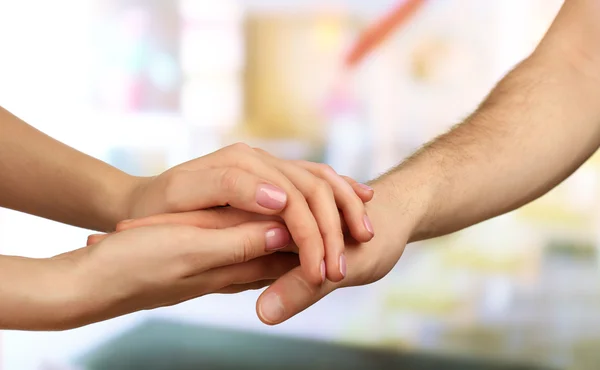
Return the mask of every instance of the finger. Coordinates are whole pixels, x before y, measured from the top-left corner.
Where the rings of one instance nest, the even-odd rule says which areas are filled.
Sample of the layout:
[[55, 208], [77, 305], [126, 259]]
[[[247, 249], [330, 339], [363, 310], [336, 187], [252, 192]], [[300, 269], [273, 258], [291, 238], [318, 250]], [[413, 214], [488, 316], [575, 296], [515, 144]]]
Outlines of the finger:
[[280, 277], [295, 268], [299, 266], [299, 261], [298, 256], [290, 254], [281, 254], [277, 253], [254, 259], [244, 263], [236, 264], [213, 269], [199, 275], [192, 276], [187, 278], [184, 283], [191, 288], [195, 286], [201, 286], [208, 281], [216, 292], [231, 286], [239, 286], [264, 281], [271, 281]]
[[291, 240], [290, 234], [282, 224], [274, 222], [255, 222], [224, 229], [191, 229], [196, 231], [180, 237], [184, 245], [180, 247], [189, 263], [190, 276], [205, 271], [219, 267], [243, 263], [274, 252], [288, 246]]
[[88, 235], [87, 243], [86, 245], [88, 246], [96, 244], [107, 238], [110, 234], [93, 234], [89, 236]]
[[167, 205], [168, 209], [163, 212], [182, 212], [228, 205], [251, 212], [265, 214], [276, 214], [285, 208], [287, 201], [287, 194], [283, 189], [268, 182], [268, 180], [240, 168], [230, 166], [228, 167], [210, 168], [199, 171], [179, 171], [172, 175], [166, 190]]
[[245, 211], [230, 207], [220, 207], [203, 210], [179, 213], [160, 214], [132, 220], [123, 221], [117, 224], [116, 231], [122, 231], [140, 227], [164, 224], [177, 224], [194, 226], [199, 228], [208, 229], [221, 229], [236, 226], [247, 222], [264, 221], [276, 221], [281, 219], [276, 216], [272, 216], [262, 215]]
[[263, 323], [270, 325], [275, 325], [281, 323], [306, 309], [334, 290], [337, 284], [331, 282], [327, 282], [319, 286], [312, 285], [307, 282], [302, 270], [298, 268], [294, 268], [275, 282], [261, 294], [257, 301], [256, 310], [258, 316]]
[[[285, 176], [291, 180], [301, 193], [305, 195], [308, 204], [317, 222], [321, 234], [325, 243], [325, 274], [328, 279], [335, 282], [340, 281], [344, 278], [345, 271], [344, 262], [344, 239], [338, 210], [333, 190], [326, 180], [322, 179], [303, 168], [291, 162], [282, 161], [270, 156], [263, 156], [264, 160], [279, 169]], [[305, 252], [300, 244], [300, 256]], [[356, 199], [362, 208], [362, 203], [357, 197]], [[282, 218], [287, 222], [287, 217]]]
[[[170, 224], [193, 226], [204, 229], [223, 229], [240, 225], [248, 222], [265, 221], [282, 221], [280, 217], [255, 214], [229, 207], [223, 207], [191, 212], [156, 215], [138, 219], [123, 221], [117, 225], [116, 231], [119, 232], [142, 227]], [[300, 253], [298, 248], [294, 242], [290, 241], [289, 245], [278, 252]], [[109, 236], [102, 234], [96, 234], [88, 236], [88, 246], [92, 240], [94, 244]]]
[[[363, 202], [366, 203], [372, 200], [374, 195], [374, 189], [368, 185], [360, 183], [350, 177], [342, 175], [337, 175], [344, 179], [347, 183], [351, 185], [356, 194], [360, 197]], [[252, 148], [257, 152], [263, 155], [268, 156], [275, 158], [277, 158], [266, 151], [259, 148]], [[298, 162], [314, 163], [315, 162], [303, 161]]]
[[221, 294], [235, 294], [251, 290], [259, 290], [264, 288], [272, 284], [276, 280], [263, 280], [252, 283], [231, 285], [219, 290], [214, 293]]
[[305, 197], [289, 179], [276, 168], [268, 164], [249, 146], [242, 144], [237, 144], [220, 150], [205, 157], [210, 159], [215, 167], [231, 166], [241, 168], [269, 181], [284, 190], [287, 195], [287, 201], [286, 206], [281, 214], [293, 239], [301, 251], [300, 256], [302, 266], [305, 270], [307, 278], [314, 284], [319, 284], [323, 283], [322, 266], [325, 257], [324, 242], [318, 224], [309, 206]]
[[323, 179], [330, 185], [333, 190], [336, 204], [341, 209], [344, 219], [353, 238], [361, 242], [368, 242], [374, 237], [370, 221], [366, 213], [364, 204], [361, 198], [355, 192], [352, 186], [334, 171], [330, 166], [306, 161], [296, 161], [297, 164], [309, 171], [314, 175]]
[[361, 199], [365, 203], [366, 203], [372, 200], [374, 195], [374, 189], [368, 185], [360, 183], [351, 178], [347, 176], [339, 175], [350, 185], [351, 185], [354, 191]]

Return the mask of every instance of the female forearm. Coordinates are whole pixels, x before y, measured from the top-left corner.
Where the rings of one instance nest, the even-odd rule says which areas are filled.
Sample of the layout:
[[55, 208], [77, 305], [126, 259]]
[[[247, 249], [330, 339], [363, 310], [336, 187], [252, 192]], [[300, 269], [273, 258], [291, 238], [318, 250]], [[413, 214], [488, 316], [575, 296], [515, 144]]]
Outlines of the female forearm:
[[0, 107], [0, 206], [85, 228], [104, 231], [112, 230], [117, 222], [126, 216], [127, 195], [135, 182], [134, 178], [103, 162], [82, 153], [47, 136]]
[[71, 320], [70, 316], [74, 316], [76, 306], [69, 302], [75, 302], [76, 290], [71, 287], [67, 278], [68, 262], [51, 259], [36, 259], [7, 256], [0, 256], [0, 307], [0, 329], [17, 330], [54, 330], [66, 328]]

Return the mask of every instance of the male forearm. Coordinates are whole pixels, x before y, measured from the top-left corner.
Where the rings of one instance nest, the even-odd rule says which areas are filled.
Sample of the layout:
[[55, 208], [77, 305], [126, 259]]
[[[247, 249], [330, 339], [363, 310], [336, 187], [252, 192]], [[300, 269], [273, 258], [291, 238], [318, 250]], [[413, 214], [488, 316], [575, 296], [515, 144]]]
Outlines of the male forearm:
[[[444, 235], [515, 209], [541, 196], [561, 182], [594, 153], [600, 144], [600, 106], [596, 103], [600, 93], [600, 71], [596, 72], [589, 58], [571, 58], [575, 51], [565, 44], [551, 40], [541, 44], [537, 51], [503, 79], [474, 114], [463, 123], [433, 141], [397, 168], [375, 182], [376, 193], [384, 193], [390, 220], [399, 219], [391, 215], [400, 212], [408, 214], [412, 225], [411, 241]], [[586, 0], [574, 0], [571, 4], [583, 4]]]
[[133, 185], [132, 177], [100, 161], [75, 150], [51, 138], [35, 129], [0, 107], [0, 206], [24, 212], [81, 227], [105, 231], [111, 230], [117, 222], [123, 218], [126, 199], [125, 195]]

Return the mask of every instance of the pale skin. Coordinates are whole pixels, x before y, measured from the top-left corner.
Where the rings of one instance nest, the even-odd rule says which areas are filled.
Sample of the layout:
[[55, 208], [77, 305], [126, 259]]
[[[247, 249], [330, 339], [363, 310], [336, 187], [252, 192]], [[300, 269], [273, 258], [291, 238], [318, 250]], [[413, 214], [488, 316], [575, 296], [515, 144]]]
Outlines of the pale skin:
[[[0, 256], [0, 281], [11, 282], [0, 287], [0, 329], [51, 330], [70, 328], [140, 310], [173, 304], [206, 294], [218, 292], [234, 292], [264, 286], [298, 264], [297, 256], [271, 253], [287, 246], [293, 238], [298, 247], [300, 263], [310, 284], [321, 285], [327, 280], [342, 281], [346, 272], [343, 232], [348, 231], [357, 239], [368, 242], [374, 235], [364, 204], [373, 197], [373, 189], [340, 176], [328, 167], [312, 163], [284, 161], [242, 144], [237, 144], [175, 167], [156, 177], [134, 177], [69, 147], [41, 133], [4, 109], [0, 108], [0, 206], [85, 228], [105, 232], [114, 231], [119, 221], [169, 212], [182, 212], [228, 205], [264, 217], [245, 224], [217, 231], [217, 224], [203, 229], [182, 225], [161, 225], [121, 233], [93, 246], [46, 259]], [[277, 216], [277, 222], [267, 220], [268, 216]]]
[[[295, 268], [279, 279], [263, 292], [257, 303], [257, 312], [261, 320], [268, 324], [278, 324], [296, 315], [336, 289], [373, 283], [386, 275], [400, 258], [407, 243], [445, 235], [515, 209], [541, 196], [568, 177], [600, 147], [600, 35], [600, 2], [593, 0], [566, 0], [552, 26], [536, 50], [501, 81], [472, 115], [461, 124], [429, 143], [407, 160], [372, 183], [376, 197], [366, 206], [377, 234], [369, 243], [347, 243], [346, 253], [348, 270], [346, 279], [317, 286], [309, 284], [302, 270]], [[202, 223], [203, 213], [178, 217], [182, 223]], [[174, 215], [165, 215], [151, 220], [139, 220], [139, 225], [167, 220]]]

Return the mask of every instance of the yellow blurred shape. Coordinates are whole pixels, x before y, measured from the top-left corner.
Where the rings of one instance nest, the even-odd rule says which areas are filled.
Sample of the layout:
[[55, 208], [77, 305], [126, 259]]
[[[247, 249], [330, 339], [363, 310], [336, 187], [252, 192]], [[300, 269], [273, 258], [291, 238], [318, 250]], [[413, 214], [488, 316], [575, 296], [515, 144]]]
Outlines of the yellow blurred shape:
[[331, 50], [339, 47], [343, 40], [342, 38], [343, 32], [342, 23], [339, 16], [322, 16], [317, 19], [314, 29], [313, 35], [315, 42], [321, 50]]

